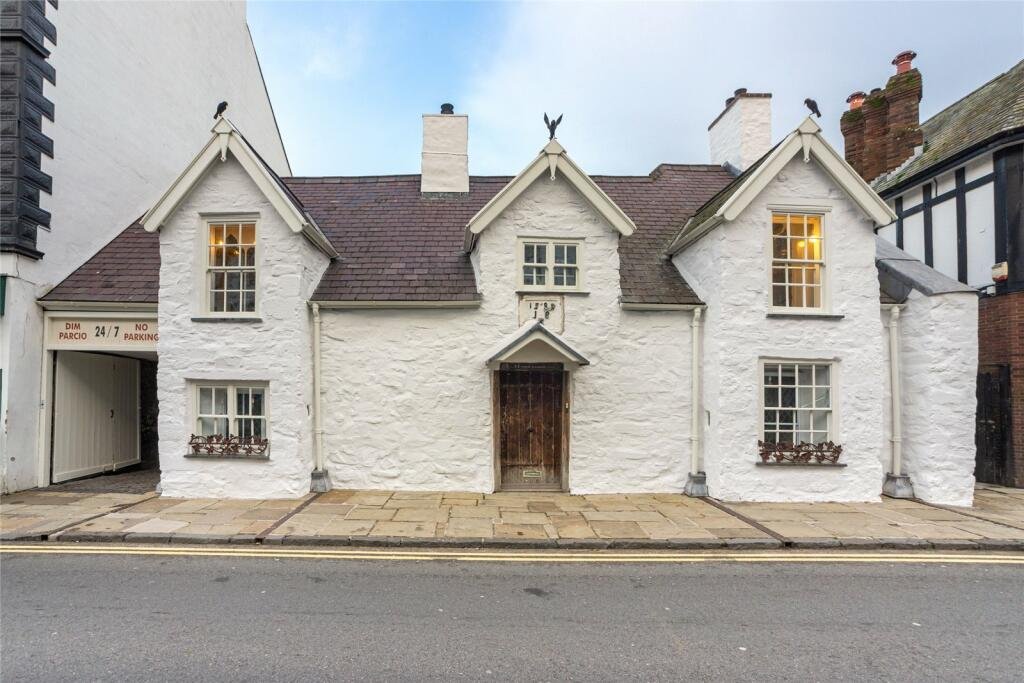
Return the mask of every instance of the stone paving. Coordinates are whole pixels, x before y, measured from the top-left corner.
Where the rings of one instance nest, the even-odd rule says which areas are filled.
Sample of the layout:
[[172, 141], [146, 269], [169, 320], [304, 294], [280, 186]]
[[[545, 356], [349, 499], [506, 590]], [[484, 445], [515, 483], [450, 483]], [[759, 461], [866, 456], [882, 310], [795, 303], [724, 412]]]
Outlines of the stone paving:
[[324, 536], [463, 539], [546, 541], [563, 539], [576, 541], [621, 539], [706, 541], [715, 546], [734, 539], [756, 539], [772, 542], [771, 537], [723, 511], [703, 501], [676, 494], [572, 495], [561, 493], [499, 493], [495, 494], [331, 491], [319, 497], [267, 537], [270, 542], [298, 536]]
[[0, 539], [16, 536], [40, 536], [49, 535], [63, 528], [93, 517], [108, 514], [127, 506], [139, 503], [155, 496], [154, 492], [139, 494], [75, 492], [30, 490], [6, 496], [0, 499]]
[[[994, 541], [990, 545], [1000, 545], [999, 541], [1006, 541], [1009, 547], [1024, 543], [1024, 524], [1018, 528], [974, 516], [974, 508], [950, 508], [929, 506], [916, 501], [884, 498], [878, 503], [728, 503], [729, 508], [777, 534], [793, 541], [792, 545], [810, 547], [814, 546], [874, 544], [878, 542], [907, 545], [932, 545], [938, 547], [969, 546], [984, 541]], [[1024, 497], [1018, 503], [1024, 506]]]
[[299, 500], [260, 500], [170, 499], [151, 494], [97, 494], [36, 490], [5, 496], [0, 502], [0, 540], [123, 541], [199, 543], [274, 543], [358, 545], [501, 545], [530, 547], [798, 547], [848, 547], [1024, 549], [1024, 490], [979, 485], [974, 508], [937, 507], [906, 500], [883, 499], [881, 503], [837, 504], [722, 503], [675, 494], [574, 495], [559, 493], [499, 493], [340, 491], [308, 495]]

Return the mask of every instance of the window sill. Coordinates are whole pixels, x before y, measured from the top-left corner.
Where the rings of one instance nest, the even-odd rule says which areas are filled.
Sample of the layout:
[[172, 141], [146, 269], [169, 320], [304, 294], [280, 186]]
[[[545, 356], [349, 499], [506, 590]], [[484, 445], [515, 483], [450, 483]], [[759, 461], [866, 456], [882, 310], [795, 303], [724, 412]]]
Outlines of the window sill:
[[261, 461], [269, 461], [270, 457], [268, 453], [257, 455], [231, 454], [203, 454], [187, 453], [183, 456], [187, 459], [218, 460], [238, 460]]
[[803, 467], [826, 468], [843, 468], [848, 465], [845, 463], [821, 463], [811, 462], [803, 463], [781, 462], [766, 462], [758, 461], [754, 464], [759, 467]]
[[801, 319], [839, 320], [844, 319], [846, 315], [840, 314], [832, 314], [811, 312], [783, 311], [769, 311], [766, 315], [767, 318], [794, 319], [800, 318]]
[[542, 289], [516, 289], [516, 295], [550, 295], [589, 296], [591, 292], [582, 290], [545, 289], [541, 288]]
[[214, 322], [227, 322], [250, 323], [259, 323], [263, 321], [262, 317], [258, 316], [228, 316], [206, 315], [191, 316], [191, 322], [209, 323]]

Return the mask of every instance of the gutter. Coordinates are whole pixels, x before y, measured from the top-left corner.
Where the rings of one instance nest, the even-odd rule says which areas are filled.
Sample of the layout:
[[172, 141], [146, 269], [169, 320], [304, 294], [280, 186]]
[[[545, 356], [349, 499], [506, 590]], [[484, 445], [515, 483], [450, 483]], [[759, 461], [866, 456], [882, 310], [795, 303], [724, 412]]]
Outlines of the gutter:
[[478, 308], [482, 301], [478, 300], [443, 300], [439, 301], [397, 300], [392, 301], [384, 300], [319, 301], [312, 305], [325, 309], [403, 309], [442, 309], [447, 308], [451, 309]]
[[317, 303], [311, 303], [313, 321], [312, 332], [313, 362], [313, 416], [314, 438], [314, 469], [311, 476], [311, 492], [325, 492], [331, 489], [330, 478], [324, 466], [321, 394], [321, 325], [320, 308]]
[[701, 443], [700, 430], [701, 360], [700, 356], [701, 346], [702, 308], [693, 308], [691, 324], [691, 405], [690, 438], [691, 450], [689, 471], [684, 491], [687, 495], [695, 497], [705, 497], [709, 495], [706, 480], [706, 473], [700, 470], [701, 450]]
[[889, 321], [888, 330], [890, 363], [891, 405], [891, 464], [883, 485], [883, 494], [895, 498], [914, 498], [913, 487], [909, 476], [903, 474], [902, 461], [902, 395], [900, 373], [900, 354], [899, 347], [900, 329], [899, 322], [901, 305], [891, 305], [889, 309]]
[[157, 303], [123, 302], [83, 301], [67, 301], [37, 300], [37, 304], [46, 311], [134, 311], [146, 313], [157, 313]]

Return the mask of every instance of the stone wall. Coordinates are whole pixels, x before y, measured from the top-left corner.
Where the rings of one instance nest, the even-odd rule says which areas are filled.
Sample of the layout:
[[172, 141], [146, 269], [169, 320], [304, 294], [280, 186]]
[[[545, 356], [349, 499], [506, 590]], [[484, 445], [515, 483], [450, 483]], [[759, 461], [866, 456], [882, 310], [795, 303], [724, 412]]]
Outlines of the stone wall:
[[324, 311], [323, 364], [325, 451], [332, 483], [341, 487], [490, 490], [494, 489], [491, 370], [485, 366], [486, 355], [519, 327], [517, 316], [517, 236], [583, 238], [582, 267], [586, 293], [564, 296], [565, 330], [562, 336], [592, 363], [572, 372], [568, 484], [573, 492], [680, 491], [685, 483], [689, 453], [689, 312], [628, 312], [619, 308], [618, 235], [566, 181], [542, 176], [480, 236], [473, 259], [483, 300], [479, 309], [420, 311]]
[[903, 460], [905, 472], [911, 477], [917, 498], [934, 503], [969, 506], [973, 498], [975, 447], [975, 405], [974, 401], [977, 361], [977, 296], [971, 292], [960, 292], [926, 297], [913, 290], [901, 315], [901, 372], [903, 403]]
[[[813, 160], [809, 164], [795, 157], [737, 219], [714, 230], [676, 257], [676, 262], [709, 306], [704, 343], [704, 403], [710, 428], [704, 452], [710, 495], [727, 500], [793, 501], [877, 501], [881, 491], [883, 446], [883, 342], [872, 224]], [[843, 445], [845, 468], [769, 468], [755, 466], [762, 426], [759, 361], [764, 358], [826, 360], [834, 363], [834, 439]], [[814, 206], [828, 209], [824, 225], [833, 314], [843, 316], [839, 319], [768, 318], [770, 270], [769, 235], [772, 205]], [[711, 274], [710, 261], [718, 271]], [[711, 277], [711, 287], [703, 278]]]
[[[160, 453], [162, 494], [171, 497], [292, 498], [308, 493], [313, 462], [311, 405], [312, 391], [311, 322], [306, 302], [312, 294], [312, 286], [327, 267], [328, 259], [303, 236], [293, 233], [240, 165], [230, 154], [227, 162], [216, 161], [203, 180], [168, 219], [160, 232], [161, 271], [160, 275], [158, 367]], [[185, 458], [189, 435], [195, 430], [190, 412], [189, 380], [253, 381], [268, 382], [270, 461], [252, 461]], [[196, 321], [203, 280], [205, 236], [204, 214], [259, 214], [257, 229], [259, 321]]]

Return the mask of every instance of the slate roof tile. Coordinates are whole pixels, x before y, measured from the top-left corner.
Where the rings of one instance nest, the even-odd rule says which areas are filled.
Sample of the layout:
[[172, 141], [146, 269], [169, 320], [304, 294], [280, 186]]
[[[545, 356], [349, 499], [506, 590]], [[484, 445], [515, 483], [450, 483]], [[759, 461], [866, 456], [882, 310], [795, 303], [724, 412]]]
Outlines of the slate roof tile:
[[[513, 179], [507, 176], [472, 176], [468, 196], [435, 198], [421, 196], [419, 175], [357, 177], [281, 178], [281, 182], [318, 224], [341, 256], [329, 265], [312, 298], [316, 301], [473, 301], [479, 298], [470, 257], [462, 251], [465, 226], [483, 205]], [[593, 176], [594, 180], [638, 226], [635, 234], [620, 239], [620, 284], [623, 303], [699, 304], [699, 299], [663, 253], [685, 220], [734, 179], [719, 166], [662, 164], [647, 176]], [[157, 302], [159, 267], [158, 237], [135, 224], [129, 227], [79, 269], [44, 296], [44, 300]]]

